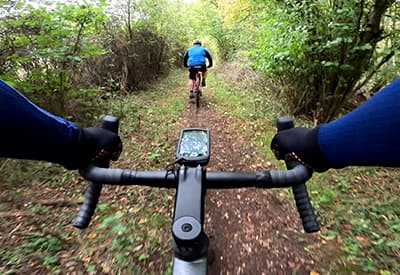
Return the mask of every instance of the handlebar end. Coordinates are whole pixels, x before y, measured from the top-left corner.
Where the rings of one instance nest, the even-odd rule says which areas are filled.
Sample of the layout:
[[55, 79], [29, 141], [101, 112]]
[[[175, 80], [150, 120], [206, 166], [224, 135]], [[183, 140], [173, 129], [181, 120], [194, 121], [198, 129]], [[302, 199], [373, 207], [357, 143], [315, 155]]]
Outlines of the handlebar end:
[[103, 119], [102, 122], [102, 126], [100, 126], [104, 129], [106, 129], [115, 133], [118, 133], [119, 123], [119, 119], [116, 117], [110, 115], [106, 115]]
[[73, 226], [79, 229], [86, 229], [88, 226], [90, 222], [90, 219], [88, 222], [88, 219], [84, 217], [80, 216], [77, 216], [74, 221], [73, 224]]
[[276, 124], [278, 131], [289, 129], [294, 127], [294, 123], [293, 119], [289, 116], [280, 116], [282, 117], [278, 117], [276, 121]]

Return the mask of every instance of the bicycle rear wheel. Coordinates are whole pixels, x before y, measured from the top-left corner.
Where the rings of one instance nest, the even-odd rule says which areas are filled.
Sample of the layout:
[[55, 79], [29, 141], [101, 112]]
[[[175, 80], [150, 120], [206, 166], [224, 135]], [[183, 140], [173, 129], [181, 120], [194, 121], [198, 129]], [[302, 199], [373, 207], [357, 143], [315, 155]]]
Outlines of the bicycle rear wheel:
[[200, 106], [200, 87], [199, 83], [196, 83], [196, 96], [195, 94], [196, 99], [195, 97], [196, 103], [196, 107], [199, 108]]

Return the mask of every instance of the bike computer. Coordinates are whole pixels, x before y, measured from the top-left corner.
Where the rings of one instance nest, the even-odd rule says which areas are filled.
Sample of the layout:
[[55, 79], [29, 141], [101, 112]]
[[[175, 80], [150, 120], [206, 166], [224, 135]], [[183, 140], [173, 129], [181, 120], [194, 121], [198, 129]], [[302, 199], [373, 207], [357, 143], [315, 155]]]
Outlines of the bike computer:
[[200, 128], [188, 128], [181, 131], [176, 154], [176, 159], [177, 163], [182, 164], [189, 166], [195, 166], [199, 165], [203, 166], [208, 164], [210, 157], [210, 134], [208, 129]]

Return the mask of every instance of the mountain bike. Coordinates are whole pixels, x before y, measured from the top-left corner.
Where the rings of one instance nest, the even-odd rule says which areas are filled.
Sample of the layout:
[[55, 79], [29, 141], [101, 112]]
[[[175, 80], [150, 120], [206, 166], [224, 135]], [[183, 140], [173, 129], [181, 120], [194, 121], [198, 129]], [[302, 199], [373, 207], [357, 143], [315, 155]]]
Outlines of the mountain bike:
[[[262, 188], [279, 188], [292, 187], [297, 208], [300, 215], [305, 232], [310, 233], [320, 230], [318, 223], [309, 199], [305, 183], [312, 175], [312, 170], [289, 158], [285, 160], [288, 170], [275, 170], [256, 172], [207, 172], [206, 166], [210, 159], [210, 133], [208, 129], [198, 128], [188, 128], [181, 131], [174, 162], [164, 171], [138, 171], [126, 169], [108, 168], [108, 161], [97, 163], [79, 171], [81, 175], [89, 182], [84, 201], [74, 222], [75, 227], [82, 229], [88, 226], [97, 204], [103, 184], [116, 185], [140, 185], [158, 188], [175, 188], [176, 192], [172, 228], [172, 245], [174, 254], [173, 261], [172, 274], [196, 275], [207, 274], [209, 250], [209, 240], [203, 229], [204, 221], [204, 201], [206, 189], [247, 188], [251, 187]], [[101, 127], [118, 132], [118, 119], [110, 116], [106, 116]], [[277, 120], [278, 131], [293, 127], [293, 121], [288, 117], [282, 117]]]
[[201, 70], [202, 68], [202, 66], [193, 66], [192, 68], [196, 70], [196, 78], [194, 88], [195, 99], [196, 107], [199, 108], [200, 106], [200, 97], [202, 93], [201, 86], [203, 74]]

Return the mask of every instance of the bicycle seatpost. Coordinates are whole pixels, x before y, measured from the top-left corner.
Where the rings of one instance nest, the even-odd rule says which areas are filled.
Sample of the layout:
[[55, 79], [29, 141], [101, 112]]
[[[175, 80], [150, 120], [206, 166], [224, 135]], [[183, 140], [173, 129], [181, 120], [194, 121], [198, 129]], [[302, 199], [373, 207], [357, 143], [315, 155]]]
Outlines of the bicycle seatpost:
[[[303, 227], [306, 233], [311, 233], [316, 232], [320, 230], [320, 227], [316, 217], [308, 195], [307, 189], [304, 182], [299, 184], [291, 187], [292, 189], [298, 211], [302, 221]], [[276, 124], [278, 131], [289, 129], [294, 127], [294, 123], [292, 118], [288, 116], [278, 117]], [[300, 163], [295, 160], [287, 158], [286, 157], [285, 161], [287, 169], [292, 169]]]
[[[91, 218], [94, 213], [96, 207], [101, 193], [102, 184], [97, 183], [93, 182], [89, 182], [87, 190], [85, 194], [84, 200], [82, 205], [73, 223], [74, 226], [80, 229], [87, 228], [90, 222]], [[117, 133], [118, 133], [119, 123], [118, 118], [111, 116], [105, 116], [102, 121], [101, 128]], [[104, 168], [109, 168], [109, 160], [105, 160], [100, 162], [95, 163], [96, 166]]]

